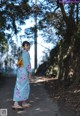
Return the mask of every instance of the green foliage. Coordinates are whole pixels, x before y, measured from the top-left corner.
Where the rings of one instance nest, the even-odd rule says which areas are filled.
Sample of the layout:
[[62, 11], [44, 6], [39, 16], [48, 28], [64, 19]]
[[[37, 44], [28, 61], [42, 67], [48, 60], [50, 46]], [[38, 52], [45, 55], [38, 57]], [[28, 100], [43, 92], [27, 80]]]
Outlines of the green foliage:
[[[1, 1], [0, 10], [0, 33], [4, 33], [3, 32], [5, 33], [5, 30], [8, 30], [8, 33], [12, 35], [15, 34], [17, 34], [20, 30], [19, 25], [21, 25], [25, 24], [25, 21], [28, 17], [29, 19], [29, 16], [31, 12], [30, 13], [31, 8], [28, 3], [28, 0], [27, 1], [23, 0], [19, 1], [13, 0], [3, 0]], [[8, 36], [8, 34], [5, 35]]]
[[[44, 13], [43, 17], [40, 21], [41, 30], [45, 31], [44, 32], [44, 34], [43, 34], [46, 40], [49, 42], [51, 41], [51, 42], [55, 41], [53, 32], [55, 31], [56, 35], [57, 33], [58, 40], [55, 48], [51, 50], [50, 57], [47, 62], [48, 67], [47, 67], [45, 72], [51, 72], [52, 74], [51, 70], [53, 70], [55, 66], [56, 64], [58, 68], [57, 73], [58, 78], [62, 80], [63, 79], [71, 78], [68, 76], [70, 76], [69, 73], [70, 69], [73, 69], [75, 73], [74, 74], [75, 79], [76, 77], [80, 79], [79, 77], [80, 73], [79, 74], [80, 64], [79, 66], [80, 62], [79, 63], [80, 55], [80, 25], [79, 20], [80, 22], [79, 10], [79, 6], [80, 4], [60, 4], [56, 1], [50, 1], [46, 0], [46, 4], [47, 8], [43, 7], [43, 11]], [[49, 75], [51, 74], [49, 73], [48, 73]], [[51, 7], [54, 6], [56, 7]], [[50, 8], [52, 9], [49, 9]]]
[[[16, 35], [21, 31], [20, 26], [21, 25], [25, 24], [25, 20], [29, 18], [29, 17], [34, 18], [35, 16], [37, 22], [37, 26], [31, 27], [25, 30], [25, 34], [30, 38], [33, 38], [34, 35], [33, 35], [36, 30], [38, 31], [39, 30], [41, 34], [41, 35], [45, 40], [47, 42], [52, 42], [57, 46], [51, 51], [50, 56], [46, 64], [46, 70], [50, 69], [50, 71], [53, 65], [53, 68], [56, 64], [58, 68], [58, 77], [62, 79], [63, 77], [64, 79], [68, 77], [68, 72], [70, 67], [73, 67], [74, 71], [75, 70], [77, 71], [75, 73], [79, 72], [77, 68], [77, 64], [80, 69], [79, 63], [80, 55], [80, 23], [79, 6], [80, 4], [59, 4], [58, 0], [49, 0], [37, 1], [37, 5], [35, 7], [33, 3], [33, 1], [29, 6], [29, 2], [31, 1], [22, 0], [18, 1], [14, 0], [3, 0], [1, 1], [0, 12], [0, 43], [4, 41], [5, 39], [5, 42], [11, 38], [15, 33]], [[8, 34], [7, 32], [8, 30]]]

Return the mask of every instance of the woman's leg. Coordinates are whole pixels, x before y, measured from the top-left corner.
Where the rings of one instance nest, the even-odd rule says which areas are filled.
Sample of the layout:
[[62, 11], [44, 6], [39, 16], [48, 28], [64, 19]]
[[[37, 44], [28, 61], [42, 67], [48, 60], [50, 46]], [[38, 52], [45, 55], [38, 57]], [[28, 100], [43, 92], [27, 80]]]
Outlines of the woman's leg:
[[14, 102], [14, 106], [18, 106], [20, 104], [18, 102]]
[[19, 105], [19, 103], [15, 101], [13, 106], [11, 107], [14, 109], [18, 109], [23, 110], [23, 107]]
[[26, 100], [24, 101], [22, 101], [22, 107], [24, 108], [32, 106], [31, 105], [29, 102], [28, 104]]

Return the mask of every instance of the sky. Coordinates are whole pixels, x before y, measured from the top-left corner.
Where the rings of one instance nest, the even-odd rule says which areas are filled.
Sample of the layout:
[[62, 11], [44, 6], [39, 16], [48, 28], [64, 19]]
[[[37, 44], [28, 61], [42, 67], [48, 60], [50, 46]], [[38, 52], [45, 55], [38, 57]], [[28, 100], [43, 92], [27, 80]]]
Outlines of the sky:
[[[44, 38], [38, 37], [37, 40], [39, 44], [37, 44], [37, 54], [38, 60], [37, 58], [38, 62], [38, 64], [37, 62], [38, 66], [43, 62], [41, 62], [45, 56], [44, 50], [46, 52], [47, 52], [48, 56], [49, 54], [47, 51], [47, 49], [48, 47], [51, 51], [52, 47], [52, 44], [44, 42], [43, 39]], [[31, 47], [30, 52], [31, 56], [30, 54], [31, 57], [31, 60], [32, 68], [34, 68], [34, 43]], [[44, 46], [44, 47], [43, 48], [43, 46]], [[45, 60], [46, 60], [46, 59], [45, 58]]]
[[[38, 67], [42, 62], [41, 63], [42, 59], [45, 59], [45, 53], [43, 52], [47, 52], [48, 56], [49, 54], [47, 50], [47, 49], [51, 50], [53, 48], [53, 44], [44, 42], [43, 38], [40, 36], [38, 36], [37, 41], [38, 45], [37, 43], [37, 59], [38, 63], [37, 61]], [[25, 25], [20, 27], [22, 28], [22, 30], [18, 35], [18, 36], [17, 40], [18, 39], [17, 41], [15, 36], [12, 38], [17, 45], [20, 46], [21, 46], [20, 38], [20, 35], [24, 35], [24, 29], [27, 28], [28, 28], [34, 25], [34, 21], [27, 20]], [[31, 67], [34, 68], [34, 44], [32, 44], [29, 52], [30, 53], [31, 63]], [[24, 38], [22, 39], [21, 40], [22, 42], [26, 40], [29, 41], [29, 39], [28, 38]]]

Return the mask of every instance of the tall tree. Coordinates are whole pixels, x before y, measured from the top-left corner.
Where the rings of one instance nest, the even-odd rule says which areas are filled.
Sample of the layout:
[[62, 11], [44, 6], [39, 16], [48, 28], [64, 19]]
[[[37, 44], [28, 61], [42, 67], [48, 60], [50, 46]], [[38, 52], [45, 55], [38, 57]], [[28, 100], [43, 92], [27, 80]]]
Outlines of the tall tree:
[[21, 29], [20, 30], [20, 25], [21, 25], [25, 24], [25, 20], [28, 19], [30, 14], [31, 8], [28, 3], [28, 0], [1, 0], [0, 3], [0, 33], [4, 33], [4, 36], [6, 36], [6, 39], [12, 38], [10, 37], [13, 36], [13, 35], [18, 33]]
[[[78, 49], [78, 47], [76, 43], [78, 41], [79, 43], [79, 39], [80, 38], [76, 39], [75, 33], [76, 34], [78, 29], [78, 25], [80, 21], [79, 10], [80, 6], [80, 2], [79, 4], [61, 4], [57, 1], [59, 0], [54, 1], [52, 0], [45, 0], [47, 1], [43, 1], [45, 2], [41, 4], [42, 14], [41, 20], [39, 22], [41, 29], [44, 32], [42, 33], [45, 37], [45, 38], [48, 42], [52, 41], [53, 42], [58, 40], [57, 46], [58, 48], [57, 52], [56, 61], [58, 63], [59, 69], [59, 76], [60, 78], [64, 77], [66, 78], [68, 74], [69, 68], [69, 67], [73, 67], [75, 70], [75, 66], [73, 66], [73, 61], [71, 61], [74, 56], [73, 53], [74, 55], [74, 50], [77, 46]], [[54, 35], [54, 31], [56, 36], [57, 34], [57, 38], [55, 40], [54, 37], [55, 39]], [[56, 55], [52, 56], [55, 57], [55, 56]], [[60, 38], [60, 42], [59, 40]], [[66, 63], [67, 61], [67, 65]]]

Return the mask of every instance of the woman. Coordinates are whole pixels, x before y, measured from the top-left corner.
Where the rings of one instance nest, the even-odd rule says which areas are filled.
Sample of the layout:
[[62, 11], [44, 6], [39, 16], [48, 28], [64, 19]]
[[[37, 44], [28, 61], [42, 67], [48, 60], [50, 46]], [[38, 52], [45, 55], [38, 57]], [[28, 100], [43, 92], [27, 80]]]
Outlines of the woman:
[[[21, 59], [20, 60], [22, 61], [18, 62], [17, 66], [18, 65], [17, 75], [16, 84], [15, 85], [13, 98], [14, 104], [12, 107], [14, 109], [22, 109], [26, 107], [29, 107], [31, 105], [27, 103], [26, 102], [26, 101], [29, 97], [30, 91], [29, 78], [31, 78], [31, 71], [30, 56], [28, 51], [30, 48], [30, 43], [26, 41], [24, 41], [22, 45], [23, 49], [21, 55]], [[22, 106], [18, 104], [20, 103], [18, 102], [22, 102]]]

